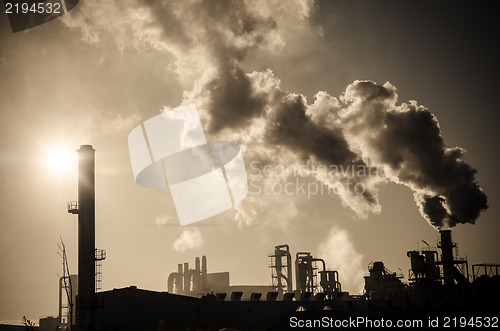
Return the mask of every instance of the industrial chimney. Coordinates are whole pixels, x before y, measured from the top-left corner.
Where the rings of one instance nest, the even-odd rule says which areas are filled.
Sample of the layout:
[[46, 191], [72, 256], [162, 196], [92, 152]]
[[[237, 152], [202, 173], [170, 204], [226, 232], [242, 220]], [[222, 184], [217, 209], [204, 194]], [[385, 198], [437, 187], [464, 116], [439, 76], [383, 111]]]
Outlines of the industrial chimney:
[[440, 245], [437, 247], [441, 248], [442, 252], [443, 275], [444, 281], [444, 285], [448, 287], [454, 285], [454, 264], [453, 249], [454, 245], [451, 238], [451, 230], [440, 230], [441, 240]]
[[77, 331], [93, 331], [95, 326], [95, 317], [94, 313], [95, 303], [95, 201], [95, 151], [91, 145], [82, 145], [78, 151], [79, 162], [78, 167], [78, 287], [77, 310]]
[[201, 271], [201, 291], [204, 292], [208, 290], [207, 271], [207, 260], [206, 256], [202, 256]]

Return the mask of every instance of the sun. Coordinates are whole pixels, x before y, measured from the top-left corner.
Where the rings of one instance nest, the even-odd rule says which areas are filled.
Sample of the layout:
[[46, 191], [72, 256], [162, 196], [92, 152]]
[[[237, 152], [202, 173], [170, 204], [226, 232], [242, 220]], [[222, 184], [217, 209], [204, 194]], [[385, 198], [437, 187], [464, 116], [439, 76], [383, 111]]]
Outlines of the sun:
[[45, 159], [45, 163], [48, 168], [52, 171], [58, 173], [66, 173], [70, 171], [74, 167], [75, 163], [75, 153], [69, 150], [61, 148], [56, 148], [58, 149], [51, 150], [47, 155]]

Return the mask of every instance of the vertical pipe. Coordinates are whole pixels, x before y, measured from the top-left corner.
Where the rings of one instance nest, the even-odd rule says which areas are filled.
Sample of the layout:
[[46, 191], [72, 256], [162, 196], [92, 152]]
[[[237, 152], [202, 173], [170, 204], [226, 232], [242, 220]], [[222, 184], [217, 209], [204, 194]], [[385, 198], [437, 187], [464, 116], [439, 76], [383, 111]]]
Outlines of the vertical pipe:
[[197, 295], [200, 291], [201, 287], [201, 274], [200, 259], [201, 258], [197, 257], [195, 259], [195, 265], [194, 284], [194, 289]]
[[95, 324], [94, 308], [95, 302], [95, 151], [91, 145], [82, 145], [78, 151], [79, 160], [78, 169], [78, 274], [77, 325], [77, 331], [93, 331]]
[[291, 254], [290, 254], [288, 245], [284, 245], [286, 246], [286, 251], [287, 257], [286, 255], [287, 261], [287, 289], [288, 293], [291, 293], [293, 290], [292, 270]]
[[[62, 314], [62, 288], [63, 280], [61, 276], [59, 279], [59, 324], [62, 324], [63, 317]], [[69, 301], [68, 304], [69, 306]]]
[[275, 268], [277, 276], [277, 282], [278, 282], [277, 286], [277, 290], [280, 295], [283, 294], [282, 275], [282, 252], [279, 246], [275, 246]]
[[188, 294], [190, 291], [190, 276], [189, 267], [189, 263], [185, 262], [187, 263], [184, 263], [184, 290], [185, 294]]
[[207, 260], [206, 256], [202, 256], [201, 275], [202, 273], [202, 285], [201, 283], [202, 288], [202, 292], [206, 292], [208, 291], [207, 276]]
[[301, 281], [301, 268], [299, 262], [300, 258], [298, 253], [296, 254], [295, 267], [295, 271], [296, 287], [296, 291], [299, 292], [302, 290]]
[[183, 286], [183, 271], [182, 264], [178, 264], [178, 270], [176, 282], [177, 292], [177, 294], [182, 294], [183, 292], [184, 287]]

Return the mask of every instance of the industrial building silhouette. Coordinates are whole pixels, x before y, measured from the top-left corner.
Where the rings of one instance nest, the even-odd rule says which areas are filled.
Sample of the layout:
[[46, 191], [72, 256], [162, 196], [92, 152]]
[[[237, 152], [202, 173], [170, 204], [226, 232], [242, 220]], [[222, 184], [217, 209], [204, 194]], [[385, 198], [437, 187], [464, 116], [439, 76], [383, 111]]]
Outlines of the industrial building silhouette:
[[[78, 275], [66, 276], [77, 284], [77, 292], [62, 279], [60, 283], [60, 309], [58, 318], [41, 319], [39, 330], [75, 330], [80, 331], [109, 330], [217, 330], [228, 328], [239, 330], [280, 330], [289, 328], [290, 317], [317, 318], [326, 317], [338, 319], [356, 316], [395, 318], [416, 318], [427, 319], [431, 316], [498, 316], [500, 291], [500, 264], [477, 264], [472, 266], [472, 276], [469, 272], [468, 261], [456, 254], [450, 230], [440, 230], [440, 239], [435, 250], [428, 245], [425, 249], [406, 252], [410, 263], [409, 283], [402, 282], [403, 276], [388, 270], [380, 260], [372, 263], [368, 267], [369, 275], [365, 276], [365, 292], [360, 295], [352, 295], [341, 288], [342, 275], [334, 270], [329, 270], [324, 260], [313, 256], [310, 252], [297, 252], [293, 264], [289, 246], [285, 244], [276, 246], [270, 255], [271, 285], [253, 286], [236, 286], [229, 283], [229, 272], [208, 273], [207, 257], [195, 258], [194, 268], [190, 268], [188, 261], [181, 264], [167, 278], [167, 291], [159, 292], [139, 289], [135, 286], [96, 293], [100, 278], [100, 263], [105, 257], [105, 252], [95, 248], [95, 230], [94, 149], [86, 144], [79, 149], [79, 174], [78, 203], [69, 203], [68, 212], [78, 215]], [[72, 290], [71, 295], [67, 295], [68, 288]]]
[[485, 264], [473, 265], [473, 275], [467, 274], [467, 260], [454, 255], [450, 230], [440, 231], [439, 252], [430, 248], [407, 252], [411, 268], [408, 285], [401, 280], [402, 276], [388, 270], [381, 261], [369, 264], [369, 275], [365, 277], [365, 294], [353, 295], [342, 291], [337, 272], [328, 270], [321, 259], [312, 257], [308, 252], [297, 253], [295, 263], [295, 286], [292, 286], [292, 269], [290, 263], [281, 264], [278, 257], [291, 261], [287, 245], [278, 245], [270, 256], [272, 261], [270, 265], [273, 284], [269, 286], [230, 286], [228, 272], [208, 273], [207, 258], [196, 258], [194, 269], [189, 268], [189, 263], [179, 264], [177, 272], [172, 272], [168, 278], [168, 292], [158, 292], [139, 289], [135, 286], [96, 293], [95, 318], [95, 330], [217, 330], [228, 328], [239, 330], [286, 330], [290, 316], [306, 316], [310, 318], [325, 316], [339, 319], [354, 316], [367, 316], [391, 318], [417, 318], [426, 319], [430, 316], [473, 316], [498, 315], [500, 288], [499, 265]]

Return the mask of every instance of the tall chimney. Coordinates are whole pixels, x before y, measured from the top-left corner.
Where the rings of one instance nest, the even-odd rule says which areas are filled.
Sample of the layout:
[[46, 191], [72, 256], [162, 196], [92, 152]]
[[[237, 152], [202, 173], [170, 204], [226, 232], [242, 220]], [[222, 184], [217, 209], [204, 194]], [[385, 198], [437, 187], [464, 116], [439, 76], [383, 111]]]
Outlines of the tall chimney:
[[204, 292], [208, 291], [207, 272], [207, 260], [206, 256], [202, 256], [201, 271], [201, 290]]
[[77, 311], [77, 331], [93, 331], [95, 326], [95, 317], [94, 313], [95, 303], [95, 151], [91, 145], [82, 145], [78, 151], [79, 162], [78, 167], [78, 273], [78, 288]]
[[176, 282], [177, 290], [177, 294], [182, 294], [184, 289], [183, 284], [183, 266], [182, 264], [178, 264], [178, 273]]
[[440, 232], [441, 238], [441, 242], [439, 246], [441, 248], [442, 252], [443, 275], [444, 281], [444, 285], [448, 287], [453, 285], [454, 283], [453, 269], [454, 267], [453, 249], [454, 245], [451, 238], [451, 230], [442, 230]]
[[184, 292], [185, 294], [189, 294], [190, 290], [190, 279], [189, 264], [190, 263], [186, 262], [184, 264], [184, 275], [183, 273], [184, 279]]
[[200, 259], [201, 258], [197, 257], [195, 259], [195, 265], [194, 282], [194, 289], [196, 294], [200, 292], [201, 290], [201, 274]]

